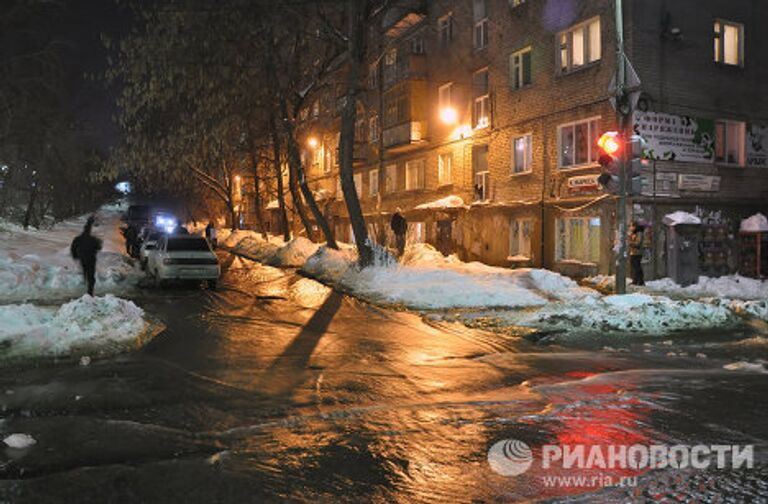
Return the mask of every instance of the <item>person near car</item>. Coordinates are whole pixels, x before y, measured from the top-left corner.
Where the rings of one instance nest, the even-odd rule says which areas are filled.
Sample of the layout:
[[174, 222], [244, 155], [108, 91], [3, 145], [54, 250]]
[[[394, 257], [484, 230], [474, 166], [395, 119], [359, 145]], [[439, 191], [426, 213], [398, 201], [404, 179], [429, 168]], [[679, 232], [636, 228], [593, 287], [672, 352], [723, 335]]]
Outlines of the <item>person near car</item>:
[[392, 216], [390, 226], [395, 236], [396, 246], [398, 256], [402, 256], [404, 252], [407, 228], [407, 220], [402, 216], [400, 207], [398, 207]]
[[217, 231], [213, 222], [209, 220], [209, 222], [205, 229], [205, 235], [213, 249], [216, 249], [217, 245]]
[[97, 253], [102, 249], [102, 241], [98, 238], [92, 235], [92, 228], [95, 220], [92, 215], [87, 220], [82, 233], [76, 237], [71, 244], [70, 250], [72, 257], [80, 262], [86, 285], [88, 294], [93, 296], [95, 284], [95, 274]]

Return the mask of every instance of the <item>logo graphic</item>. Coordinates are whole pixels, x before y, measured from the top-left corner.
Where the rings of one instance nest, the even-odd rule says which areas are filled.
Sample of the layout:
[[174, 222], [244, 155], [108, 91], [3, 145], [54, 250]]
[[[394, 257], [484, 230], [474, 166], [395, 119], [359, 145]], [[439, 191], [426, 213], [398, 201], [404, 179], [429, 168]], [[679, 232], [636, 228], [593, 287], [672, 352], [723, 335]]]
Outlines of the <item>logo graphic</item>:
[[529, 446], [524, 442], [517, 440], [511, 440], [507, 439], [495, 443], [490, 449], [487, 457], [490, 465], [493, 471], [504, 476], [516, 476], [524, 473], [531, 467], [533, 460], [533, 455]]

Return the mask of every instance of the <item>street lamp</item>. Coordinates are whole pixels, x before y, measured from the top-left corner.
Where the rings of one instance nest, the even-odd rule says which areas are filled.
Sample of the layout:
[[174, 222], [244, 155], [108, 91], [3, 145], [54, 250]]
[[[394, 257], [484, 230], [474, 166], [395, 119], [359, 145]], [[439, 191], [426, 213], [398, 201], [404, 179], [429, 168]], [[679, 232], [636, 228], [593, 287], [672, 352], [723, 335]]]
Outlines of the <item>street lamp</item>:
[[452, 107], [445, 107], [440, 110], [439, 115], [442, 122], [447, 125], [451, 125], [456, 123], [458, 119], [458, 115], [456, 109]]
[[317, 138], [313, 137], [309, 137], [307, 141], [309, 147], [313, 149], [317, 147], [318, 143], [318, 142]]

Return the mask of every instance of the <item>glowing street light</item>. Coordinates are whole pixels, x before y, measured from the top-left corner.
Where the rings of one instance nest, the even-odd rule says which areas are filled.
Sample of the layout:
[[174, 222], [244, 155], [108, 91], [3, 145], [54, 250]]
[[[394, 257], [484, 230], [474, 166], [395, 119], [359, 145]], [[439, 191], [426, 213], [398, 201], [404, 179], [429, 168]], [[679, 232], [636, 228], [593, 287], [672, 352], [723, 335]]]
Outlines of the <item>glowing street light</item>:
[[318, 143], [318, 142], [317, 138], [313, 137], [309, 137], [307, 141], [309, 147], [313, 149], [317, 147]]
[[458, 119], [458, 115], [456, 109], [451, 107], [446, 107], [441, 109], [439, 114], [441, 120], [444, 124], [451, 125], [456, 123]]

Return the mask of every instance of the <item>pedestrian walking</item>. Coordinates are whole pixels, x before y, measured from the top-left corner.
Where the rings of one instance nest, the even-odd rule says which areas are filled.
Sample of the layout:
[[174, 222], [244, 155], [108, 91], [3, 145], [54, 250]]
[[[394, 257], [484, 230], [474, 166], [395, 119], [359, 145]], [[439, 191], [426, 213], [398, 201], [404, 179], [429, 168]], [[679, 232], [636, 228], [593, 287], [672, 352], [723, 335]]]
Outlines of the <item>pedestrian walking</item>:
[[645, 227], [638, 222], [634, 222], [630, 230], [629, 243], [629, 251], [631, 275], [633, 284], [637, 286], [641, 286], [645, 285], [644, 280], [644, 275], [642, 267], [642, 260], [644, 249], [644, 235]]
[[102, 249], [102, 241], [92, 235], [92, 228], [95, 220], [93, 216], [87, 219], [83, 232], [74, 239], [71, 244], [70, 250], [72, 257], [80, 262], [86, 285], [88, 294], [93, 296], [95, 281], [96, 260], [97, 254]]
[[398, 207], [392, 216], [390, 225], [396, 239], [396, 245], [398, 256], [399, 257], [403, 255], [405, 246], [407, 229], [407, 220], [402, 216], [400, 207]]

